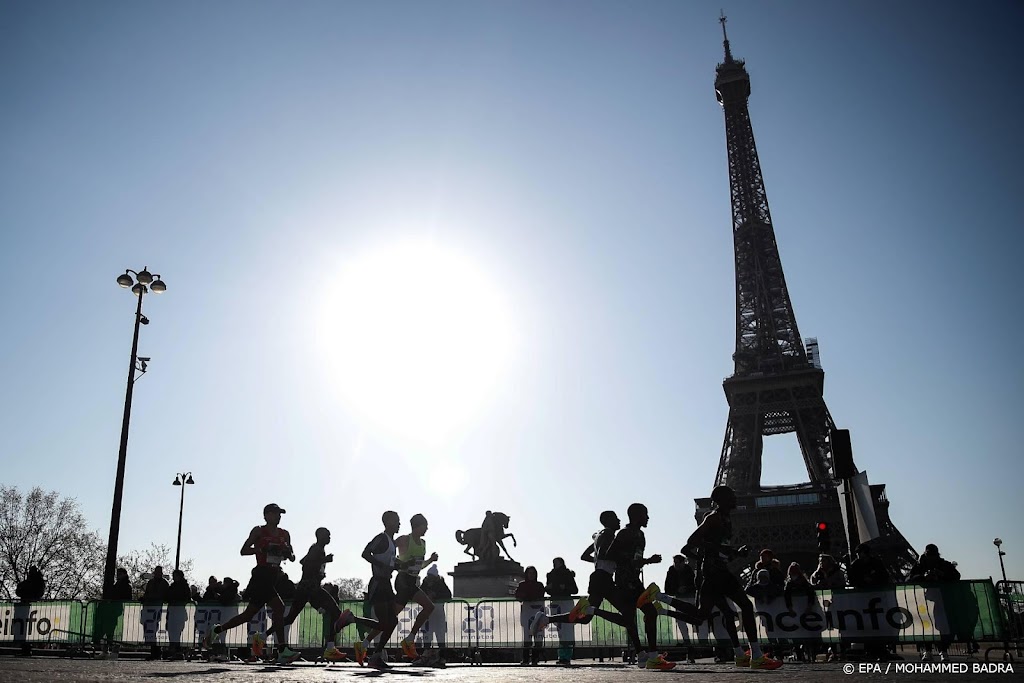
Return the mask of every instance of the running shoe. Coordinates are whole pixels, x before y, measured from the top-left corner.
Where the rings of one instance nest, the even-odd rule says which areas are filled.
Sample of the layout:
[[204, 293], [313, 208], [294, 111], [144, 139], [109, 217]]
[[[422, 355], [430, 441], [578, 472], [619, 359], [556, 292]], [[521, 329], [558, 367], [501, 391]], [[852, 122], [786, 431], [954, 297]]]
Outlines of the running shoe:
[[587, 608], [590, 606], [589, 601], [586, 597], [581, 597], [579, 600], [569, 613], [569, 621], [573, 623], [577, 622], [585, 618]]
[[754, 669], [772, 670], [777, 669], [783, 666], [783, 662], [764, 655], [760, 656], [762, 657], [752, 658], [749, 662], [749, 668]]
[[661, 592], [659, 586], [655, 583], [651, 583], [643, 593], [638, 597], [635, 607], [640, 608], [647, 604], [656, 600], [658, 594]]
[[391, 668], [386, 659], [386, 655], [383, 650], [371, 656], [368, 663], [370, 667], [382, 670]]
[[347, 661], [347, 654], [341, 651], [337, 647], [333, 647], [324, 650], [322, 657], [328, 662], [338, 662]]
[[536, 636], [539, 632], [543, 632], [549, 624], [549, 619], [547, 614], [543, 611], [538, 611], [534, 617], [530, 626], [530, 636]]
[[404, 656], [411, 661], [414, 661], [420, 657], [413, 642], [410, 638], [405, 638], [400, 643]]
[[210, 650], [211, 649], [219, 634], [220, 625], [218, 624], [211, 626], [204, 635], [203, 644], [204, 649]]
[[356, 661], [360, 666], [364, 666], [367, 655], [367, 649], [365, 645], [360, 641], [356, 641], [354, 644], [354, 648]]
[[735, 667], [750, 667], [752, 659], [749, 651], [746, 651], [743, 655], [739, 655], [735, 657]]
[[334, 630], [334, 633], [338, 633], [347, 626], [354, 623], [355, 618], [350, 609], [346, 609], [340, 613], [333, 626]]
[[276, 660], [276, 664], [290, 664], [301, 658], [301, 653], [292, 650], [286, 645], [280, 652]]
[[263, 656], [266, 639], [263, 633], [259, 631], [255, 631], [252, 635], [250, 643], [251, 650], [253, 657], [260, 658]]
[[649, 670], [669, 670], [675, 668], [676, 664], [675, 662], [668, 661], [663, 654], [658, 654], [657, 656], [649, 657], [646, 661], [645, 668]]

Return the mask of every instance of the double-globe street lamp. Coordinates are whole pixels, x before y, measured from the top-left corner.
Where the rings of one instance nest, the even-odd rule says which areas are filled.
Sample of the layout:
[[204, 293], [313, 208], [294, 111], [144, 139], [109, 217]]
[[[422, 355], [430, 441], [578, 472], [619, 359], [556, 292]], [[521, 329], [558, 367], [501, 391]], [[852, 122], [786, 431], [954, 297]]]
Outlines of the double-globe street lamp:
[[150, 291], [157, 294], [166, 292], [166, 285], [160, 278], [159, 274], [152, 274], [145, 267], [142, 271], [126, 270], [124, 274], [117, 277], [117, 283], [137, 296], [137, 305], [127, 383], [117, 468], [105, 565], [104, 569], [103, 594], [104, 599], [111, 599], [117, 558], [117, 550], [122, 497], [132, 399], [136, 369], [145, 371], [145, 367], [137, 367], [139, 360], [137, 355], [140, 325], [148, 324], [149, 320], [142, 313], [143, 296]]
[[189, 471], [185, 473], [177, 473], [173, 485], [181, 487], [181, 498], [179, 510], [179, 519], [175, 563], [175, 570], [179, 570], [181, 542], [183, 508], [185, 485], [192, 485], [195, 483]]

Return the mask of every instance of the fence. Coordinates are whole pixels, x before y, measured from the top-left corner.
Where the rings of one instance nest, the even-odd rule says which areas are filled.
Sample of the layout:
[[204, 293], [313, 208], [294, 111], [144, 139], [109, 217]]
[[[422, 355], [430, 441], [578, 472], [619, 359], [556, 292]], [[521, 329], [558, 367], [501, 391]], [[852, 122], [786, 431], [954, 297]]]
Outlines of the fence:
[[1012, 661], [1015, 655], [1018, 658], [1024, 657], [1024, 581], [997, 581], [996, 590], [1000, 605], [1000, 612], [1003, 628], [1002, 646], [991, 647], [986, 650], [985, 655], [986, 661], [995, 658], [994, 653], [1001, 652], [1001, 658], [1005, 661]]
[[[864, 642], [911, 643], [1021, 640], [1022, 583], [1000, 583], [1000, 594], [989, 580], [926, 585], [897, 585], [884, 590], [818, 591], [813, 598], [799, 596], [790, 609], [782, 597], [767, 601], [754, 600], [760, 638], [767, 642], [819, 643]], [[245, 605], [169, 605], [103, 601], [73, 602], [1, 603], [0, 641], [20, 641], [83, 644], [104, 639], [128, 644], [193, 647], [214, 624], [222, 623], [243, 610]], [[439, 603], [415, 639], [454, 649], [520, 648], [527, 639], [530, 623], [537, 611], [544, 610], [550, 614], [570, 611], [572, 601], [542, 601], [526, 604], [510, 599], [460, 599]], [[620, 649], [627, 645], [626, 629], [597, 617], [588, 624], [550, 624], [541, 634], [544, 646], [552, 648], [571, 643], [578, 647]], [[663, 616], [658, 619], [658, 642], [664, 645], [706, 646], [729, 642], [723, 619], [738, 619], [738, 614], [722, 614], [715, 610], [709, 622], [697, 627]], [[320, 648], [324, 641], [324, 616], [307, 606], [287, 632], [288, 644], [300, 648]], [[249, 622], [224, 632], [219, 639], [228, 647], [245, 646], [254, 632], [266, 632], [269, 614], [263, 608]], [[408, 636], [421, 607], [414, 604], [400, 612], [396, 640]], [[353, 624], [336, 636], [339, 647], [349, 647], [364, 636]], [[363, 602], [345, 601], [340, 606], [363, 615]]]

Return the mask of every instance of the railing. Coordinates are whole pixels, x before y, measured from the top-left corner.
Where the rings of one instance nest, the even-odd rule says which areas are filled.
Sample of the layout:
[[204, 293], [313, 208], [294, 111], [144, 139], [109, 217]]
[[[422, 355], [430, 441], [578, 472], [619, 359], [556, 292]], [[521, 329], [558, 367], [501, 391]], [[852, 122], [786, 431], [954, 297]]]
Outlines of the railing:
[[[854, 643], [859, 642], [910, 643], [1002, 642], [1020, 647], [1024, 623], [1024, 582], [999, 582], [999, 590], [988, 580], [925, 585], [897, 585], [884, 590], [842, 590], [817, 592], [813, 599], [797, 595], [790, 609], [782, 596], [769, 601], [754, 600], [760, 638], [769, 643]], [[107, 601], [22, 603], [0, 603], [0, 643], [15, 641], [62, 643], [80, 646], [105, 640], [129, 645], [195, 647], [214, 624], [223, 623], [244, 609], [244, 605], [185, 604], [170, 605]], [[530, 622], [541, 609], [550, 614], [569, 612], [574, 600], [547, 600], [530, 603], [497, 599], [461, 599], [439, 602], [420, 633], [409, 633], [420, 607], [414, 604], [403, 608], [392, 643], [411, 635], [419, 642], [462, 651], [522, 648], [528, 642]], [[549, 624], [531, 644], [553, 649], [562, 646], [612, 651], [626, 649], [628, 642], [624, 628], [597, 617], [587, 624]], [[738, 614], [724, 615], [715, 610], [709, 622], [697, 627], [663, 616], [658, 619], [658, 642], [663, 646], [709, 646], [729, 642], [723, 618], [739, 619]], [[310, 649], [321, 647], [325, 641], [325, 616], [307, 606], [285, 634], [293, 648]], [[266, 633], [270, 616], [264, 607], [247, 623], [231, 629], [218, 638], [227, 647], [246, 647], [253, 632]], [[365, 636], [352, 624], [334, 638], [339, 647], [346, 648]], [[363, 615], [365, 605], [358, 601], [344, 601], [340, 607]], [[638, 614], [638, 626], [643, 634], [642, 619]]]

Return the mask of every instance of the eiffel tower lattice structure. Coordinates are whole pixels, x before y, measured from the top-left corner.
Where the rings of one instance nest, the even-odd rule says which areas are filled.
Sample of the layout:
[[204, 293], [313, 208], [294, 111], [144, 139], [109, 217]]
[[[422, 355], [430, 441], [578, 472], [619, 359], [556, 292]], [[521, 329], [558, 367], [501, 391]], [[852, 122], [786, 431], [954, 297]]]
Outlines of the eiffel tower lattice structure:
[[[784, 564], [797, 560], [809, 575], [817, 565], [816, 522], [827, 522], [833, 531], [833, 552], [840, 555], [846, 548], [833, 462], [832, 435], [835, 425], [823, 397], [824, 373], [817, 361], [816, 341], [809, 354], [800, 336], [777, 245], [749, 113], [750, 80], [743, 60], [733, 59], [722, 16], [725, 61], [717, 66], [715, 88], [725, 116], [735, 258], [736, 322], [734, 373], [722, 383], [730, 409], [715, 485], [728, 485], [737, 493], [738, 509], [732, 514], [735, 545], [748, 544], [753, 551], [770, 547]], [[808, 477], [807, 483], [765, 487], [761, 485], [763, 437], [795, 432]], [[900, 579], [918, 555], [890, 520], [884, 484], [869, 487], [880, 534], [870, 545]], [[711, 508], [710, 498], [696, 499], [698, 523]], [[746, 564], [740, 558], [736, 570]]]

